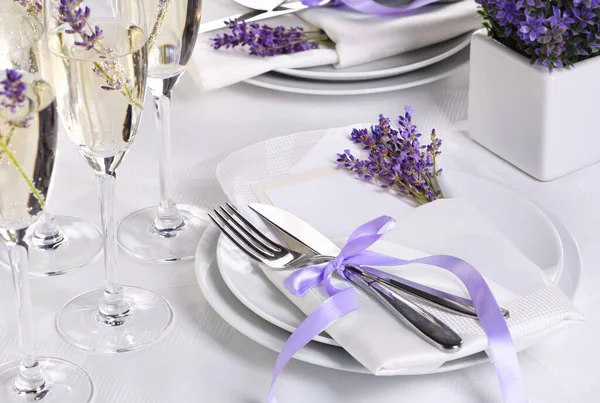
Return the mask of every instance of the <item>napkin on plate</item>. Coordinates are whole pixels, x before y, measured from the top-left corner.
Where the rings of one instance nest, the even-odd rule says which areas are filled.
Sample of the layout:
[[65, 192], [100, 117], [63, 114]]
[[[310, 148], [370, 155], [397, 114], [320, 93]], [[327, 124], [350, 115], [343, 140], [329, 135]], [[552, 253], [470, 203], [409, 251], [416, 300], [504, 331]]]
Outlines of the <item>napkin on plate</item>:
[[[229, 197], [242, 209], [246, 203], [255, 202], [257, 197], [247, 192], [248, 188], [259, 189], [254, 182], [275, 177], [269, 181], [273, 186], [262, 188], [272, 203], [297, 215], [314, 225], [326, 235], [342, 242], [355, 227], [382, 214], [390, 215], [397, 220], [397, 228], [371, 249], [403, 258], [416, 258], [431, 254], [450, 254], [468, 261], [483, 274], [500, 304], [512, 312], [508, 324], [518, 350], [524, 349], [551, 335], [583, 321], [583, 317], [560, 289], [546, 280], [542, 272], [554, 272], [552, 267], [538, 267], [522, 253], [469, 201], [461, 197], [437, 201], [415, 209], [388, 192], [383, 192], [371, 184], [354, 179], [351, 175], [340, 170], [308, 179], [313, 171], [323, 172], [322, 165], [332, 163], [330, 148], [337, 150], [352, 147], [347, 140], [349, 127], [322, 132], [320, 141], [316, 132], [295, 140], [290, 137], [271, 140], [251, 150], [234, 154], [218, 171], [219, 179]], [[464, 345], [459, 352], [452, 354], [441, 352], [406, 328], [376, 302], [359, 291], [358, 309], [331, 326], [327, 331], [338, 343], [373, 373], [383, 375], [407, 368], [425, 370], [438, 368], [447, 361], [461, 358], [486, 350], [487, 338], [477, 321], [428, 307], [463, 337]], [[415, 281], [468, 297], [460, 282], [449, 273], [437, 268], [421, 265], [411, 265], [397, 268], [382, 268]], [[289, 273], [264, 269], [264, 273], [275, 286], [305, 313], [309, 314], [329, 297], [322, 290], [316, 288], [303, 297], [293, 297], [282, 285]], [[562, 255], [558, 252], [552, 260], [554, 265], [562, 265]], [[262, 163], [267, 169], [262, 173], [257, 169]], [[348, 285], [338, 278], [337, 285], [341, 287]], [[295, 158], [297, 148], [301, 158]], [[452, 186], [452, 177], [446, 181]]]
[[[196, 65], [190, 67], [190, 74], [204, 90], [215, 89], [236, 83], [278, 68], [301, 68], [322, 65], [334, 64], [339, 67], [349, 67], [396, 55], [444, 41], [481, 27], [481, 21], [476, 12], [477, 6], [472, 0], [464, 0], [454, 4], [426, 6], [410, 15], [398, 17], [385, 17], [358, 13], [342, 7], [311, 9], [292, 15], [260, 21], [260, 24], [292, 26], [302, 26], [307, 29], [322, 28], [336, 44], [335, 49], [323, 48], [294, 54], [263, 58], [249, 55], [246, 49], [212, 50], [210, 39], [221, 31], [215, 31], [199, 36], [193, 56]], [[220, 4], [218, 15], [224, 18], [240, 9], [229, 9]]]
[[[398, 221], [398, 228], [387, 237], [388, 241], [374, 246], [373, 250], [406, 259], [415, 259], [429, 254], [412, 248], [457, 256], [473, 264], [485, 277], [499, 303], [510, 311], [509, 328], [519, 350], [529, 347], [542, 339], [584, 319], [565, 295], [555, 286], [547, 286], [540, 269], [524, 256], [482, 215], [466, 199], [450, 199], [438, 201], [415, 209], [395, 214]], [[487, 348], [487, 338], [477, 321], [427, 307], [462, 336], [465, 343], [459, 352], [450, 354], [439, 351], [402, 325], [376, 302], [358, 290], [358, 310], [332, 325], [327, 331], [346, 350], [374, 374], [380, 374], [408, 367], [437, 368], [447, 361], [464, 357], [483, 351]], [[468, 297], [461, 283], [449, 273], [437, 268], [416, 264], [397, 268], [380, 268], [417, 282]], [[322, 288], [314, 289], [302, 297], [295, 297], [285, 290], [283, 283], [289, 273], [265, 269], [264, 273], [292, 302], [308, 315], [329, 297]], [[337, 280], [337, 286], [344, 288], [343, 281]], [[288, 209], [293, 203], [283, 203], [277, 205], [288, 204]]]

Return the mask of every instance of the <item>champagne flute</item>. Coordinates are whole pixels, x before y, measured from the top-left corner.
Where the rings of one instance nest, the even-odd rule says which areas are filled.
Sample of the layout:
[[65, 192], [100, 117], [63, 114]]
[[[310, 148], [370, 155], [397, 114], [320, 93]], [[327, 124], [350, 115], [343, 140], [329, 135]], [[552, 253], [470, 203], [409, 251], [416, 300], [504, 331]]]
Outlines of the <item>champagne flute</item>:
[[[46, 206], [43, 215], [39, 218], [32, 236], [30, 237], [29, 254], [29, 275], [38, 277], [62, 275], [87, 265], [100, 253], [102, 244], [101, 234], [96, 227], [92, 224], [80, 219], [63, 215], [55, 216], [48, 212], [48, 206]], [[15, 0], [4, 4], [0, 9], [7, 12], [24, 12], [42, 23], [42, 7], [41, 0]], [[0, 244], [0, 266], [10, 270], [8, 251], [4, 245]]]
[[201, 0], [149, 0], [145, 2], [147, 20], [150, 32], [148, 44], [149, 54], [149, 64], [148, 83], [155, 105], [157, 122], [159, 175], [160, 179], [160, 201], [158, 207], [150, 207], [134, 212], [123, 220], [119, 225], [117, 238], [120, 246], [129, 254], [140, 259], [162, 262], [166, 262], [193, 259], [200, 238], [208, 222], [207, 211], [201, 207], [184, 204], [176, 204], [173, 195], [173, 185], [171, 175], [171, 144], [170, 121], [171, 93], [184, 71], [193, 51], [198, 33], [201, 13]]
[[70, 300], [58, 315], [57, 328], [62, 337], [71, 344], [85, 350], [103, 353], [116, 353], [128, 351], [150, 344], [162, 336], [172, 322], [172, 311], [168, 302], [153, 292], [141, 288], [121, 285], [117, 269], [117, 250], [114, 213], [116, 170], [133, 143], [142, 113], [147, 75], [147, 40], [144, 7], [141, 0], [47, 0], [44, 4], [50, 56], [53, 62], [59, 114], [70, 138], [95, 172], [100, 192], [105, 268], [105, 284], [103, 288], [86, 292]]
[[37, 401], [47, 403], [88, 403], [91, 399], [94, 390], [88, 375], [79, 367], [62, 359], [38, 357], [34, 344], [32, 308], [28, 274], [28, 229], [38, 220], [44, 209], [53, 173], [58, 130], [55, 95], [49, 79], [48, 59], [42, 40], [43, 28], [35, 19], [18, 13], [0, 13], [0, 234], [9, 252], [16, 296], [20, 353], [21, 360], [0, 365], [0, 403], [21, 403]]

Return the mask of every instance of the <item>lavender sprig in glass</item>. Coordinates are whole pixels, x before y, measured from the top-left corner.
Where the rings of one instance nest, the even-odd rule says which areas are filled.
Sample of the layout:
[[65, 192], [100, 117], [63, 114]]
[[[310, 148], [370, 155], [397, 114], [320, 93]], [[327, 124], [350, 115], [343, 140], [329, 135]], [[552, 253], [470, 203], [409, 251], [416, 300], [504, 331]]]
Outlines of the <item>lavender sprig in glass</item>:
[[27, 84], [22, 81], [23, 75], [15, 70], [7, 69], [5, 72], [5, 79], [0, 82], [2, 86], [2, 91], [0, 91], [0, 126], [0, 162], [6, 157], [10, 163], [14, 165], [17, 170], [42, 208], [46, 205], [44, 198], [20, 164], [15, 154], [10, 147], [11, 142], [17, 130], [21, 128], [27, 128], [30, 124], [31, 119], [29, 101], [25, 93], [27, 89]]
[[27, 14], [35, 18], [40, 21], [42, 17], [42, 5], [41, 1], [37, 0], [12, 0], [20, 5], [26, 10]]
[[251, 24], [236, 20], [227, 21], [227, 27], [231, 30], [230, 34], [220, 34], [211, 39], [213, 48], [218, 49], [223, 48], [248, 47], [250, 55], [263, 57], [284, 54], [290, 54], [318, 48], [322, 45], [332, 43], [327, 35], [321, 30], [306, 31], [301, 27], [296, 27], [286, 28], [282, 26], [275, 27], [271, 27], [267, 25]]
[[58, 10], [61, 22], [68, 24], [69, 28], [65, 32], [69, 34], [78, 35], [81, 39], [75, 42], [74, 45], [97, 52], [102, 60], [98, 62], [94, 62], [94, 71], [106, 80], [106, 85], [101, 87], [106, 90], [114, 90], [118, 91], [127, 98], [130, 104], [142, 109], [143, 105], [136, 101], [132, 94], [129, 80], [124, 78], [123, 68], [115, 59], [116, 55], [114, 51], [103, 46], [101, 42], [103, 35], [102, 29], [96, 24], [93, 28], [88, 20], [91, 14], [90, 8], [82, 5], [82, 0], [60, 0], [59, 6]]
[[337, 156], [338, 168], [345, 169], [356, 173], [360, 179], [376, 182], [382, 189], [390, 189], [407, 198], [417, 205], [425, 204], [435, 200], [445, 198], [437, 180], [443, 171], [437, 167], [436, 157], [442, 154], [440, 150], [442, 142], [436, 135], [435, 130], [431, 132], [429, 145], [420, 145], [421, 134], [412, 121], [413, 109], [407, 105], [404, 115], [399, 116], [397, 120], [397, 130], [392, 127], [389, 119], [380, 114], [378, 124], [368, 129], [354, 129], [351, 134], [352, 141], [363, 146], [364, 150], [368, 151], [368, 159], [359, 159], [347, 150]]

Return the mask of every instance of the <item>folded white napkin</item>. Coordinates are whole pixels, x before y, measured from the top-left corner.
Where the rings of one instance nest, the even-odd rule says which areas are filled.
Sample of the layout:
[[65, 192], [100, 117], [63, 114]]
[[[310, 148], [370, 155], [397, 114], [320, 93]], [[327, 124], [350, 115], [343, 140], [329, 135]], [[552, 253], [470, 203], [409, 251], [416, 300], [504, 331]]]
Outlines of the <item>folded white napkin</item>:
[[[399, 243], [381, 242], [371, 249], [404, 259], [413, 259], [429, 255], [414, 248], [457, 256], [473, 264], [483, 274], [500, 304], [512, 312], [508, 324], [519, 351], [584, 319], [568, 299], [556, 286], [547, 286], [540, 269], [519, 252], [492, 224], [464, 199], [449, 199], [435, 202], [397, 215], [398, 227], [388, 238]], [[357, 291], [359, 308], [326, 330], [340, 345], [374, 374], [384, 374], [388, 371], [412, 367], [437, 368], [448, 361], [465, 357], [487, 349], [487, 339], [478, 321], [427, 307], [436, 315], [451, 326], [464, 340], [463, 348], [459, 352], [450, 354], [439, 351], [403, 325], [376, 302], [361, 291]], [[453, 275], [438, 268], [417, 264], [396, 268], [380, 268], [417, 282], [465, 297], [469, 297], [462, 285]], [[284, 288], [283, 283], [289, 273], [265, 269], [264, 273], [292, 302], [308, 315], [329, 297], [322, 288], [314, 289], [302, 297], [294, 297]], [[510, 289], [497, 283], [508, 277], [520, 280], [509, 282]], [[344, 287], [342, 280], [336, 280], [337, 287]]]
[[[218, 168], [219, 181], [232, 201], [242, 208], [248, 203], [264, 199], [263, 191], [273, 204], [292, 212], [315, 226], [330, 238], [343, 242], [357, 226], [383, 214], [396, 218], [397, 227], [371, 249], [406, 259], [416, 258], [432, 254], [450, 254], [466, 260], [479, 270], [486, 279], [499, 303], [512, 312], [508, 324], [518, 350], [522, 350], [551, 335], [583, 321], [583, 317], [569, 299], [554, 285], [547, 283], [544, 272], [554, 272], [562, 263], [562, 254], [549, 252], [548, 267], [538, 267], [522, 253], [469, 201], [460, 197], [437, 201], [416, 209], [389, 192], [379, 190], [373, 184], [358, 180], [343, 170], [323, 170], [332, 166], [335, 153], [347, 148], [360, 152], [348, 139], [351, 127], [330, 130], [273, 139], [246, 152], [241, 151], [233, 155]], [[421, 339], [375, 302], [359, 291], [359, 309], [330, 327], [327, 332], [344, 348], [373, 373], [382, 375], [406, 368], [425, 370], [437, 368], [446, 362], [487, 350], [487, 339], [478, 321], [428, 307], [462, 336], [465, 345], [459, 352], [452, 354], [442, 352]], [[412, 265], [394, 268], [381, 268], [418, 282], [466, 297], [467, 293], [461, 283], [451, 274], [441, 269], [423, 265]], [[305, 313], [309, 314], [329, 297], [322, 290], [316, 289], [302, 297], [294, 297], [282, 285], [289, 273], [265, 269], [264, 273], [278, 289]], [[445, 171], [446, 186], [459, 183], [459, 175], [453, 177], [452, 171]], [[553, 246], [554, 238], [550, 237], [548, 247]], [[338, 279], [338, 286], [348, 285]]]
[[[248, 55], [247, 49], [213, 50], [209, 39], [221, 32], [219, 31], [204, 34], [199, 37], [193, 57], [196, 65], [190, 67], [190, 74], [204, 90], [219, 88], [236, 83], [278, 68], [299, 68], [333, 64], [339, 67], [347, 67], [362, 64], [441, 42], [480, 27], [481, 21], [476, 12], [477, 6], [472, 0], [465, 0], [448, 5], [431, 5], [418, 10], [414, 14], [398, 17], [386, 17], [363, 14], [343, 8], [326, 8], [306, 10], [293, 15], [261, 21], [260, 24], [292, 26], [302, 26], [308, 29], [322, 28], [335, 43], [335, 49], [319, 49], [294, 54], [263, 58]], [[238, 11], [237, 7], [232, 9], [220, 4], [218, 15], [223, 18]]]

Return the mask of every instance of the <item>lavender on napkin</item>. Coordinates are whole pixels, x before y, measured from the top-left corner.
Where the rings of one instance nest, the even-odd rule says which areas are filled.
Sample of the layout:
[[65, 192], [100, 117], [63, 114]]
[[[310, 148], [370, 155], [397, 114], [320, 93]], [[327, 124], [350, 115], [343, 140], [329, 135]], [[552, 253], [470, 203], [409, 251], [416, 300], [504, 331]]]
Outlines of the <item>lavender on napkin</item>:
[[220, 34], [211, 39], [213, 49], [219, 49], [223, 47], [227, 49], [239, 46], [249, 48], [249, 54], [253, 56], [273, 56], [283, 54], [290, 54], [304, 51], [312, 49], [318, 49], [321, 44], [329, 43], [330, 41], [326, 34], [320, 30], [305, 31], [302, 27], [296, 27], [286, 28], [282, 26], [278, 26], [274, 28], [267, 25], [251, 24], [236, 20], [227, 21], [227, 27], [231, 30], [230, 34]]
[[439, 199], [445, 198], [437, 180], [443, 171], [437, 167], [436, 158], [441, 153], [440, 149], [442, 142], [436, 135], [434, 128], [430, 136], [431, 142], [427, 145], [421, 145], [419, 139], [421, 135], [412, 121], [413, 109], [406, 105], [404, 114], [397, 119], [397, 130], [391, 127], [390, 119], [380, 115], [378, 124], [371, 127], [370, 131], [366, 129], [353, 129], [351, 136], [352, 141], [364, 145], [363, 149], [369, 152], [368, 159], [358, 159], [348, 149], [337, 156], [338, 168], [349, 170], [356, 173], [360, 179], [373, 181], [385, 189], [390, 189], [420, 205]]

